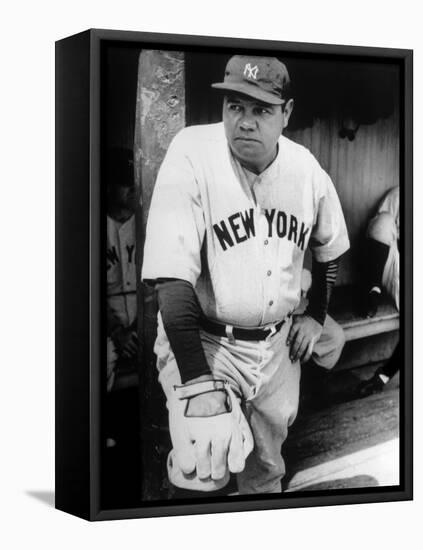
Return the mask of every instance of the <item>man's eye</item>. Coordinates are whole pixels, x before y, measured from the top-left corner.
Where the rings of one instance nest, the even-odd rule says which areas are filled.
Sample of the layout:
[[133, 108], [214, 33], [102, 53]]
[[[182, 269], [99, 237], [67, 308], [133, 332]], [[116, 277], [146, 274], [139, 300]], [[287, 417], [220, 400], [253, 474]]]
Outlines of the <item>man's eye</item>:
[[241, 112], [241, 106], [236, 104], [229, 104], [229, 110], [230, 110], [234, 112]]
[[265, 108], [260, 108], [258, 111], [260, 115], [270, 114], [270, 113], [269, 109]]

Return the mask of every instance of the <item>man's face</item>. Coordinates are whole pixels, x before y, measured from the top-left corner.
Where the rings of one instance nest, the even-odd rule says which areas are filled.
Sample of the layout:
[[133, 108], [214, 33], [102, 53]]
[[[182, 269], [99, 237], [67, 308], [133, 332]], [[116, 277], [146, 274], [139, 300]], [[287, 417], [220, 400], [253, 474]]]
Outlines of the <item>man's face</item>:
[[240, 95], [229, 95], [224, 97], [223, 112], [223, 119], [226, 136], [233, 154], [245, 167], [256, 173], [260, 173], [274, 160], [277, 150], [277, 142], [283, 130], [287, 125], [292, 109], [292, 99], [285, 105], [271, 105], [252, 98]]
[[137, 200], [135, 187], [134, 185], [128, 186], [120, 185], [116, 185], [110, 190], [108, 199], [111, 205], [114, 210], [128, 210], [134, 213], [137, 206]]

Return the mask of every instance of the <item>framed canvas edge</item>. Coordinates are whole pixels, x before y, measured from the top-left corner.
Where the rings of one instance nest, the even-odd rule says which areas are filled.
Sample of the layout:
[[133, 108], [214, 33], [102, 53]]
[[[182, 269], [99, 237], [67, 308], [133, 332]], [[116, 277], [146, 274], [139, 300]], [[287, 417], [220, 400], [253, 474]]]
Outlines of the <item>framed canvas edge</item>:
[[97, 290], [102, 288], [101, 281], [101, 257], [100, 253], [101, 231], [100, 155], [100, 114], [101, 110], [100, 105], [100, 42], [95, 33], [90, 31], [90, 57], [91, 61], [90, 82], [90, 210], [90, 249], [95, 252], [90, 254], [90, 287], [91, 291], [90, 324], [91, 329], [90, 336], [90, 389], [91, 393], [90, 408], [90, 500], [90, 519], [94, 519], [100, 509], [100, 465], [101, 443], [100, 416], [101, 382], [100, 364], [101, 320], [101, 295]]
[[100, 195], [99, 176], [100, 154], [100, 50], [102, 41], [135, 42], [156, 44], [165, 42], [170, 46], [205, 46], [214, 48], [277, 49], [307, 54], [315, 54], [369, 57], [394, 60], [402, 63], [403, 77], [403, 92], [401, 105], [404, 115], [402, 154], [405, 207], [409, 215], [404, 221], [405, 278], [409, 284], [403, 286], [405, 310], [404, 319], [404, 334], [406, 363], [412, 366], [412, 301], [413, 297], [412, 278], [412, 154], [413, 132], [412, 124], [413, 78], [413, 50], [405, 49], [304, 43], [264, 40], [123, 31], [100, 29], [90, 29], [90, 236], [90, 287], [91, 291], [90, 310], [90, 515], [90, 521], [104, 520], [251, 511], [317, 506], [325, 506], [411, 500], [413, 496], [412, 417], [412, 371], [407, 372], [402, 387], [403, 408], [402, 423], [402, 458], [404, 462], [404, 478], [400, 487], [370, 490], [362, 493], [346, 494], [327, 492], [323, 495], [311, 495], [285, 498], [260, 497], [241, 500], [228, 498], [225, 502], [205, 502], [169, 504], [161, 502], [133, 508], [110, 510], [102, 510], [100, 504], [100, 406], [100, 363], [99, 359], [100, 323], [100, 297], [98, 291], [100, 278], [99, 237], [100, 215]]
[[272, 50], [279, 49], [288, 52], [292, 52], [312, 54], [321, 54], [371, 57], [399, 59], [412, 58], [413, 50], [411, 49], [348, 45], [300, 42], [295, 42], [246, 38], [220, 37], [215, 36], [157, 33], [138, 31], [123, 31], [92, 28], [90, 32], [94, 41], [108, 40], [113, 41], [155, 43], [164, 43], [174, 46], [206, 47], [219, 48], [234, 48], [264, 50], [268, 49]]
[[405, 366], [401, 389], [401, 395], [403, 407], [402, 430], [403, 437], [402, 458], [404, 465], [404, 482], [412, 496], [413, 488], [413, 52], [408, 50], [403, 59], [403, 98], [402, 105], [404, 118], [402, 151], [403, 159], [402, 171], [403, 181], [403, 193], [404, 205], [402, 211], [402, 226], [404, 238], [402, 244], [404, 251], [404, 262], [405, 284], [402, 284], [403, 298], [405, 309], [403, 320], [403, 333]]
[[[55, 249], [55, 314], [56, 318], [55, 329], [56, 344], [55, 355], [55, 508], [88, 520], [90, 513], [91, 488], [89, 483], [90, 469], [89, 461], [90, 429], [89, 409], [91, 400], [89, 381], [91, 366], [89, 358], [89, 319], [86, 313], [89, 307], [90, 295], [88, 290], [89, 246], [88, 224], [91, 213], [88, 199], [90, 163], [88, 158], [89, 134], [88, 122], [89, 118], [90, 76], [89, 50], [90, 32], [85, 32], [55, 44], [55, 191], [55, 228], [56, 232]], [[79, 256], [77, 262], [73, 261], [75, 253]], [[76, 393], [79, 399], [72, 399]]]

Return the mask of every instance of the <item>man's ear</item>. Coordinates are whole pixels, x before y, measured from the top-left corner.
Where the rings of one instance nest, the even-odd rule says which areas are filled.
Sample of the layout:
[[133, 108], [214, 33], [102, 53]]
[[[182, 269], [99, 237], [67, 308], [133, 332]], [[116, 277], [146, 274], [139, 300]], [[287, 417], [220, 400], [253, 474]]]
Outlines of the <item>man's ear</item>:
[[289, 120], [293, 110], [294, 105], [294, 101], [292, 98], [288, 100], [288, 102], [282, 107], [283, 111], [282, 110], [283, 118], [283, 129], [285, 129], [288, 125]]

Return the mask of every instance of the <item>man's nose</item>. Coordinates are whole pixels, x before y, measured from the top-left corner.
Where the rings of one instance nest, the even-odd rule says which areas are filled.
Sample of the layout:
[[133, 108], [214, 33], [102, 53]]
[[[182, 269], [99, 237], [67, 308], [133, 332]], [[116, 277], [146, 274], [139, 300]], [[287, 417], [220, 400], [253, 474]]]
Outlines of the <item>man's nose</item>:
[[241, 129], [246, 131], [255, 130], [256, 128], [256, 122], [253, 116], [248, 115], [244, 115], [244, 116], [240, 124]]

